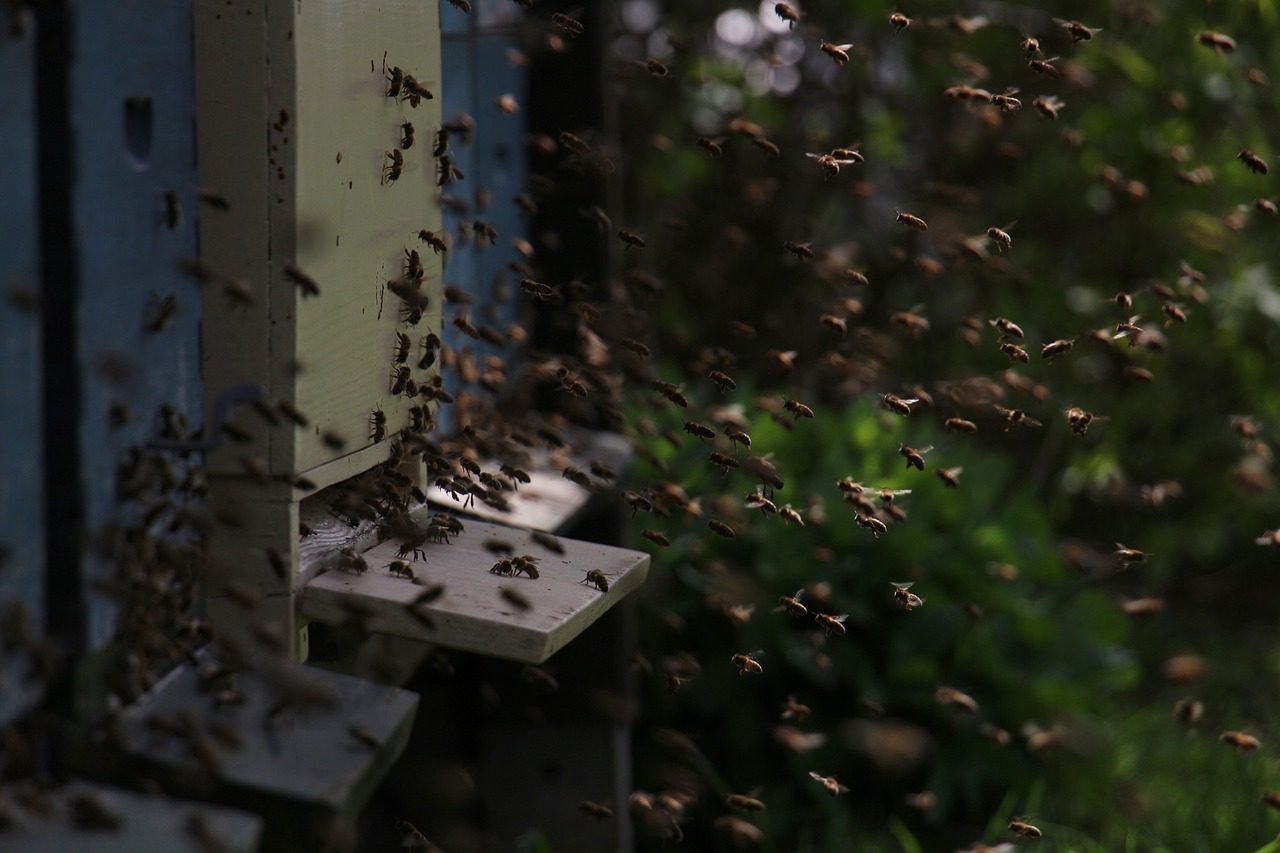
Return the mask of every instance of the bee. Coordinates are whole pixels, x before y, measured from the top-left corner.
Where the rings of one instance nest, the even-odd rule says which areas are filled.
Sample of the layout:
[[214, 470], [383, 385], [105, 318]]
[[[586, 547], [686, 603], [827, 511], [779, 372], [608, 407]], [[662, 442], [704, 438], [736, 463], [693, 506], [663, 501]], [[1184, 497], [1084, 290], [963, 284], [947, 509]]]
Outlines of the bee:
[[513, 589], [503, 587], [499, 589], [499, 594], [505, 601], [521, 611], [529, 611], [533, 606], [526, 596]]
[[971, 713], [976, 713], [979, 707], [978, 702], [967, 694], [955, 688], [941, 686], [934, 692], [936, 701], [955, 710]]
[[410, 564], [404, 560], [394, 560], [387, 565], [388, 571], [395, 576], [413, 580], [415, 576]]
[[824, 631], [828, 637], [835, 633], [844, 636], [847, 632], [844, 623], [848, 618], [848, 614], [833, 615], [814, 611], [814, 620]]
[[609, 819], [613, 817], [613, 811], [609, 807], [597, 802], [584, 800], [579, 803], [578, 808], [589, 816], [599, 821]]
[[503, 475], [510, 479], [517, 490], [520, 483], [527, 484], [531, 483], [531, 478], [527, 471], [503, 462], [499, 469]]
[[802, 418], [814, 419], [814, 412], [810, 407], [794, 399], [786, 399], [784, 402], [784, 409], [792, 414], [795, 420]]
[[[1021, 101], [1014, 96], [1021, 91], [1018, 87], [1008, 87], [1003, 93], [990, 95], [989, 100], [991, 104], [999, 107], [1002, 111], [1007, 113], [1021, 110], [1023, 105]], [[1004, 233], [1001, 229], [989, 228], [987, 234], [999, 242], [1003, 242], [994, 232], [998, 232], [1008, 239], [1008, 235]], [[1007, 241], [1011, 244], [1011, 238]]]
[[758, 650], [750, 653], [744, 653], [734, 654], [730, 660], [737, 667], [739, 676], [751, 673], [759, 674], [763, 672], [763, 667], [756, 658], [763, 655], [763, 651]]
[[1033, 72], [1043, 75], [1052, 79], [1060, 79], [1062, 75], [1060, 70], [1052, 64], [1060, 58], [1054, 57], [1048, 59], [1032, 58], [1028, 60], [1028, 66]]
[[923, 232], [928, 231], [928, 225], [924, 219], [910, 213], [904, 212], [900, 210], [896, 212], [896, 221], [916, 230]]
[[1144, 563], [1150, 555], [1144, 551], [1126, 546], [1117, 542], [1113, 554], [1121, 563], [1127, 566], [1138, 563]]
[[1027, 55], [1028, 59], [1032, 58], [1041, 51], [1039, 40], [1029, 35], [1024, 35], [1019, 45], [1020, 49], [1024, 51]]
[[1280, 546], [1280, 529], [1275, 530], [1266, 530], [1254, 540], [1256, 545], [1265, 546]]
[[404, 159], [402, 153], [398, 150], [393, 149], [387, 153], [386, 157], [391, 162], [383, 167], [383, 182], [393, 182], [399, 179], [402, 173]]
[[338, 554], [337, 568], [348, 573], [360, 575], [367, 571], [368, 565], [363, 556], [352, 547], [348, 546], [341, 549]]
[[1260, 797], [1260, 802], [1273, 808], [1280, 809], [1280, 791], [1270, 790], [1263, 793]]
[[1067, 32], [1074, 43], [1091, 40], [1095, 34], [1102, 31], [1100, 28], [1091, 28], [1084, 25], [1081, 22], [1072, 20], [1065, 20], [1054, 17], [1053, 21]]
[[1042, 346], [1041, 353], [1042, 359], [1052, 360], [1070, 351], [1074, 347], [1075, 339], [1062, 339], [1053, 341]]
[[355, 724], [350, 724], [347, 729], [348, 733], [352, 738], [365, 746], [375, 750], [382, 748], [382, 742], [366, 728]]
[[1095, 419], [1095, 415], [1078, 407], [1071, 407], [1063, 411], [1071, 430], [1074, 434], [1082, 436], [1087, 433], [1088, 428]]
[[784, 595], [779, 597], [779, 606], [776, 610], [784, 610], [792, 615], [804, 618], [809, 615], [809, 610], [800, 600], [804, 590], [803, 586], [790, 596]]
[[1007, 230], [1012, 226], [1006, 226], [1003, 228], [989, 227], [986, 233], [996, 244], [998, 249], [1002, 251], [1012, 250], [1012, 239]]
[[894, 12], [889, 17], [890, 24], [894, 27], [895, 33], [900, 32], [908, 28], [912, 24], [912, 20], [902, 13]]
[[633, 491], [628, 490], [624, 490], [621, 494], [620, 498], [632, 508], [632, 517], [633, 519], [639, 511], [651, 512], [653, 508], [652, 502], [643, 495]]
[[865, 158], [858, 152], [847, 149], [841, 149], [849, 153], [855, 154], [855, 157], [839, 158], [832, 154], [826, 153], [819, 154], [811, 153], [806, 153], [806, 157], [813, 160], [831, 177], [838, 176], [842, 167], [864, 162]]
[[1210, 47], [1219, 53], [1226, 52], [1230, 52], [1236, 50], [1237, 44], [1234, 39], [1226, 35], [1212, 31], [1202, 31], [1197, 37], [1200, 44]]
[[780, 156], [780, 147], [768, 139], [758, 135], [751, 138], [751, 142], [767, 154], [775, 158]]
[[950, 468], [935, 468], [935, 475], [949, 488], [959, 488], [959, 476], [963, 472], [963, 467], [954, 467]]
[[371, 437], [372, 442], [379, 442], [384, 440], [386, 436], [386, 413], [379, 409], [374, 409], [370, 415]]
[[299, 287], [302, 293], [303, 297], [316, 296], [320, 295], [320, 289], [318, 283], [311, 277], [295, 266], [290, 264], [285, 266], [283, 270], [285, 277]]
[[1043, 834], [1039, 828], [1029, 823], [1024, 819], [1020, 818], [1010, 819], [1006, 827], [1014, 833], [1023, 837], [1035, 839], [1041, 838]]
[[407, 150], [411, 148], [415, 140], [415, 128], [411, 122], [406, 121], [401, 124], [401, 132], [400, 149]]
[[601, 592], [608, 592], [609, 588], [609, 582], [607, 577], [604, 572], [598, 569], [593, 569], [586, 572], [586, 575], [580, 583], [593, 587]]
[[719, 158], [723, 156], [723, 140], [719, 140], [704, 136], [698, 138], [697, 142], [699, 146], [706, 150], [712, 158]]
[[747, 811], [761, 811], [765, 810], [765, 804], [760, 800], [752, 796], [740, 794], [730, 794], [726, 799], [726, 806], [731, 809]]
[[794, 695], [789, 695], [782, 705], [781, 720], [793, 719], [801, 721], [808, 717], [811, 712], [810, 707], [796, 701]]
[[805, 527], [801, 513], [790, 506], [792, 505], [788, 504], [778, 509], [779, 516], [786, 522], [792, 523], [801, 527]]
[[793, 7], [787, 3], [781, 2], [777, 2], [774, 7], [775, 14], [781, 19], [787, 23], [792, 30], [796, 24], [800, 21], [800, 13]]
[[894, 600], [901, 606], [904, 611], [911, 612], [921, 607], [926, 602], [923, 598], [909, 591], [915, 582], [891, 582], [893, 589], [892, 595]]
[[567, 14], [561, 13], [552, 13], [551, 18], [553, 23], [572, 37], [582, 35], [585, 31], [583, 24], [575, 18]]
[[671, 544], [666, 536], [655, 530], [648, 529], [641, 531], [641, 535], [646, 539], [661, 547], [667, 547]]
[[1055, 96], [1049, 95], [1039, 96], [1033, 100], [1033, 105], [1040, 113], [1045, 118], [1052, 120], [1057, 120], [1061, 109], [1065, 106], [1064, 102]]
[[708, 527], [717, 534], [725, 538], [735, 538], [736, 534], [732, 527], [725, 523], [715, 519], [708, 521]]
[[418, 232], [418, 239], [423, 242], [428, 244], [435, 254], [439, 255], [448, 251], [448, 246], [445, 240], [441, 236], [430, 230], [424, 229]]
[[730, 468], [739, 468], [739, 462], [732, 457], [722, 453], [713, 451], [708, 458], [712, 465], [720, 469], [726, 476]]
[[648, 73], [654, 76], [664, 78], [670, 76], [670, 70], [666, 65], [656, 58], [650, 57], [645, 60], [643, 65]]
[[887, 533], [888, 527], [882, 520], [873, 515], [865, 513], [856, 513], [855, 520], [858, 525], [870, 530], [874, 538], [878, 539], [880, 535]]
[[1259, 198], [1254, 200], [1254, 208], [1260, 212], [1270, 215], [1277, 215], [1280, 211], [1276, 203], [1267, 198]]
[[978, 430], [977, 424], [972, 421], [961, 418], [956, 415], [945, 420], [943, 425], [946, 429], [958, 432], [972, 433]]
[[647, 244], [641, 236], [633, 232], [626, 229], [618, 229], [617, 236], [625, 245], [624, 250], [632, 247], [641, 248], [645, 248]]
[[412, 107], [416, 108], [419, 104], [421, 100], [433, 100], [435, 96], [411, 75], [405, 74], [403, 80], [403, 91], [404, 95]]
[[383, 59], [384, 75], [388, 83], [388, 87], [386, 92], [386, 96], [392, 98], [398, 98], [402, 93], [404, 77], [404, 71], [398, 66], [393, 66], [389, 69], [385, 67], [386, 52]]
[[1004, 432], [1009, 432], [1014, 426], [1023, 426], [1033, 428], [1037, 428], [1043, 426], [1041, 422], [1034, 418], [1028, 415], [1022, 409], [1011, 409], [1003, 407], [997, 404], [992, 405], [1005, 422]]
[[816, 781], [822, 784], [827, 793], [833, 797], [850, 790], [847, 786], [839, 783], [836, 777], [832, 776], [824, 776], [813, 771], [809, 771], [809, 776]]
[[838, 45], [822, 41], [819, 46], [821, 51], [828, 56], [835, 62], [837, 66], [843, 66], [850, 61], [849, 51], [855, 46], [852, 44], [842, 44]]
[[901, 443], [897, 451], [905, 458], [907, 468], [915, 468], [922, 471], [925, 469], [924, 455], [932, 449], [932, 445], [921, 448], [914, 448]]
[[718, 370], [710, 370], [708, 376], [712, 382], [717, 386], [721, 393], [736, 390], [738, 384], [730, 376], [723, 372]]
[[512, 572], [513, 576], [525, 575], [532, 579], [538, 579], [540, 575], [537, 565], [540, 559], [528, 554], [512, 558], [511, 562]]
[[1237, 157], [1251, 172], [1264, 175], [1268, 174], [1268, 164], [1261, 158], [1248, 149], [1241, 149]]
[[730, 440], [734, 444], [740, 444], [749, 449], [752, 445], [752, 441], [750, 435], [739, 427], [733, 424], [727, 424], [724, 429], [724, 433]]
[[793, 241], [787, 241], [783, 243], [784, 249], [803, 261], [807, 261], [816, 257], [816, 254], [812, 248], [810, 243], [800, 243]]
[[917, 398], [902, 398], [892, 394], [886, 393], [881, 396], [881, 401], [884, 408], [897, 414], [904, 416], [909, 416], [913, 411], [912, 406], [921, 401]]

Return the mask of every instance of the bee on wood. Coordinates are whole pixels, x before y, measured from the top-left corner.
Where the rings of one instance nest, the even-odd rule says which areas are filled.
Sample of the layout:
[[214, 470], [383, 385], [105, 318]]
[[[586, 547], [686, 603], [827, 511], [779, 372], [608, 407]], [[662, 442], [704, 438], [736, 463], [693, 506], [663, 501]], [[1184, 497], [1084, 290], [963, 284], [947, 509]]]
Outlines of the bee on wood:
[[814, 620], [823, 630], [828, 637], [834, 634], [838, 634], [842, 636], [847, 633], [844, 623], [848, 618], [848, 614], [841, 614], [835, 615], [814, 611]]
[[387, 565], [388, 571], [395, 576], [413, 580], [415, 576], [410, 564], [404, 560], [394, 560]]
[[1052, 360], [1070, 351], [1074, 347], [1075, 339], [1062, 339], [1053, 341], [1042, 346], [1041, 355], [1043, 359]]
[[611, 808], [603, 804], [588, 800], [582, 800], [578, 806], [579, 810], [598, 821], [600, 821], [612, 818], [614, 814]]
[[1232, 38], [1226, 35], [1212, 31], [1202, 31], [1197, 38], [1200, 44], [1210, 47], [1219, 53], [1235, 51], [1237, 47], [1237, 42]]
[[1241, 149], [1237, 157], [1251, 172], [1264, 175], [1268, 174], [1268, 164], [1261, 158], [1248, 149]]
[[1126, 566], [1139, 563], [1143, 563], [1147, 561], [1149, 554], [1138, 549], [1128, 547], [1121, 543], [1117, 543], [1113, 554], [1122, 564]]
[[511, 560], [512, 575], [515, 576], [525, 575], [532, 579], [538, 579], [540, 575], [537, 565], [540, 558], [528, 554], [515, 557]]
[[1007, 828], [1011, 831], [1020, 836], [1033, 839], [1041, 838], [1043, 834], [1039, 828], [1029, 823], [1025, 819], [1019, 818], [1008, 821]]
[[919, 608], [925, 603], [925, 599], [909, 591], [915, 582], [894, 582], [890, 584], [893, 588], [892, 597], [901, 606], [904, 611], [910, 612]]
[[914, 448], [901, 443], [897, 451], [905, 458], [907, 468], [915, 468], [921, 471], [925, 469], [924, 455], [932, 449], [932, 445], [921, 448]]
[[852, 44], [834, 44], [823, 41], [819, 45], [820, 50], [834, 61], [837, 66], [845, 66], [850, 60], [849, 51], [855, 46]]
[[669, 539], [664, 535], [658, 531], [650, 529], [641, 531], [641, 535], [646, 539], [661, 547], [668, 547], [670, 543]]
[[398, 150], [394, 149], [387, 152], [386, 157], [390, 162], [384, 166], [383, 173], [383, 182], [393, 182], [399, 179], [402, 173], [404, 159], [402, 153]]
[[393, 396], [397, 396], [405, 392], [411, 379], [411, 369], [406, 365], [397, 368], [392, 375], [392, 382], [390, 392]]
[[401, 124], [401, 130], [400, 149], [407, 150], [413, 146], [415, 139], [415, 130], [414, 125], [410, 122], [406, 121]]
[[805, 261], [813, 259], [816, 255], [810, 243], [800, 243], [793, 241], [786, 241], [783, 245], [785, 250], [789, 252], [801, 260]]
[[850, 790], [847, 786], [840, 784], [836, 777], [832, 776], [824, 776], [813, 771], [809, 771], [809, 776], [813, 779], [821, 784], [830, 796], [835, 797]]
[[554, 24], [572, 37], [582, 35], [585, 31], [583, 24], [577, 19], [567, 14], [557, 12], [551, 15], [551, 19]]
[[889, 21], [895, 30], [895, 34], [904, 30], [910, 27], [912, 23], [912, 19], [903, 14], [898, 12], [894, 12], [889, 17]]
[[585, 576], [580, 583], [585, 584], [594, 588], [603, 593], [609, 591], [609, 582], [607, 577], [603, 571], [598, 569], [593, 569], [586, 572]]
[[1052, 64], [1060, 58], [1054, 57], [1048, 59], [1032, 58], [1028, 60], [1028, 67], [1034, 72], [1053, 79], [1060, 79], [1062, 75], [1060, 70]]
[[904, 212], [900, 210], [896, 212], [896, 221], [916, 230], [923, 232], [928, 231], [928, 225], [925, 220], [910, 213]]
[[749, 653], [743, 653], [735, 654], [731, 657], [731, 661], [738, 670], [739, 676], [751, 673], [759, 674], [763, 672], [763, 668], [756, 658], [763, 655], [763, 651], [759, 650]]
[[396, 98], [400, 97], [403, 88], [404, 74], [403, 70], [398, 66], [393, 66], [388, 69], [385, 65], [386, 53], [384, 53], [383, 62], [384, 76], [388, 83], [388, 87], [386, 92], [386, 96], [392, 98]]
[[403, 78], [403, 93], [406, 100], [408, 100], [411, 106], [416, 109], [422, 100], [434, 100], [434, 95], [428, 90], [414, 77], [406, 73]]
[[1065, 20], [1055, 17], [1052, 21], [1068, 33], [1074, 43], [1091, 40], [1095, 34], [1102, 31], [1100, 28], [1090, 28], [1078, 21], [1070, 20]]
[[370, 415], [371, 437], [372, 442], [379, 442], [384, 440], [386, 436], [386, 414], [380, 409], [374, 409]]
[[730, 525], [715, 519], [708, 521], [708, 527], [714, 532], [722, 537], [731, 539], [736, 537], [736, 533]]

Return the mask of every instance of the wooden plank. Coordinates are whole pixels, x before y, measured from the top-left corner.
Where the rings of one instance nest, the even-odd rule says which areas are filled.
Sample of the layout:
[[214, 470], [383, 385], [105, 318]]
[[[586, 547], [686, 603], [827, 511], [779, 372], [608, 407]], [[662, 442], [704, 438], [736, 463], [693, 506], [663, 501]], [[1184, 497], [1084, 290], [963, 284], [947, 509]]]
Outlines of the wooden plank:
[[[122, 722], [127, 752], [149, 764], [169, 769], [177, 779], [203, 773], [185, 740], [158, 734], [148, 724], [148, 719], [187, 716], [206, 729], [211, 724], [230, 727], [242, 743], [234, 749], [212, 743], [218, 754], [217, 780], [226, 801], [254, 803], [260, 797], [348, 817], [355, 815], [407, 743], [418, 701], [415, 693], [292, 663], [261, 660], [257, 671], [238, 672], [233, 684], [244, 697], [242, 704], [217, 707], [212, 690], [202, 687], [196, 667], [182, 666], [147, 696], [125, 712]], [[308, 695], [321, 702], [322, 706], [286, 710], [267, 719], [282, 691]], [[199, 667], [206, 667], [218, 660], [209, 649], [199, 656]], [[379, 746], [363, 742], [350, 733], [355, 726]], [[285, 817], [268, 811], [268, 833], [278, 830], [269, 824]]]
[[[370, 570], [359, 576], [340, 571], [327, 572], [311, 580], [302, 591], [300, 606], [304, 617], [336, 624], [361, 613], [368, 629], [491, 656], [532, 663], [545, 661], [644, 581], [650, 566], [648, 554], [561, 537], [561, 555], [533, 540], [528, 532], [481, 521], [466, 521], [465, 531], [448, 544], [428, 543], [411, 566], [419, 581], [443, 585], [444, 593], [432, 603], [416, 608], [435, 624], [430, 630], [408, 610], [425, 588], [419, 583], [391, 575], [385, 567], [396, 557], [398, 543], [390, 540], [364, 553]], [[516, 555], [527, 554], [540, 558], [538, 579], [500, 577], [487, 571], [497, 558], [485, 545], [492, 541], [510, 543]], [[589, 570], [602, 570], [609, 582], [608, 593], [582, 583]], [[528, 601], [530, 607], [524, 611], [500, 595], [503, 588], [511, 589]]]
[[[507, 512], [478, 500], [466, 505], [465, 496], [456, 498], [434, 484], [427, 492], [428, 501], [451, 512], [465, 514], [515, 527], [552, 532], [564, 530], [580, 517], [594, 496], [610, 489], [602, 486], [600, 491], [593, 492], [563, 477], [562, 469], [551, 465], [549, 454], [541, 453], [533, 467], [527, 469], [532, 482], [520, 486], [519, 491], [503, 493], [510, 507]], [[581, 431], [569, 436], [574, 448], [567, 462], [583, 470], [587, 469], [591, 460], [601, 461], [621, 476], [630, 458], [630, 447], [625, 437], [614, 433]]]
[[[0, 434], [5, 438], [0, 443], [0, 610], [22, 608], [31, 632], [42, 632], [45, 622], [43, 445], [42, 434], [41, 314], [39, 308], [39, 219], [37, 206], [36, 95], [35, 31], [32, 23], [22, 35], [9, 34], [0, 40], [0, 77], [7, 82], [0, 89], [0, 115], [7, 117], [0, 125], [0, 232], [6, 236], [0, 243]], [[23, 678], [28, 663], [19, 655], [5, 655], [0, 661], [0, 726], [32, 706], [40, 691]]]
[[[72, 850], [82, 853], [184, 853], [202, 853], [214, 849], [228, 853], [250, 853], [257, 850], [263, 820], [253, 813], [157, 796], [148, 796], [116, 788], [80, 781], [74, 781], [56, 790], [42, 794], [52, 805], [52, 813], [44, 817], [10, 806], [5, 813], [15, 821], [3, 830], [4, 843], [27, 853], [62, 853]], [[72, 801], [86, 797], [99, 804], [120, 822], [117, 827], [104, 829], [80, 828], [71, 820]], [[203, 839], [197, 832], [207, 833]]]

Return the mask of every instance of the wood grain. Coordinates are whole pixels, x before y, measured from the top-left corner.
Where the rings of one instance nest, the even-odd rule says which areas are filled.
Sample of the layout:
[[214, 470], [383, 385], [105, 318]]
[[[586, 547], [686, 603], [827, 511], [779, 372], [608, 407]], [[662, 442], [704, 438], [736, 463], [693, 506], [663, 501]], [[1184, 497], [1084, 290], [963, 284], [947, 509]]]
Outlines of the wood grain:
[[[545, 661], [606, 611], [640, 585], [647, 575], [650, 562], [648, 554], [560, 537], [565, 554], [557, 554], [532, 540], [529, 532], [480, 521], [467, 520], [465, 532], [448, 544], [429, 544], [423, 548], [425, 559], [410, 561], [416, 577], [424, 582], [443, 585], [446, 591], [435, 601], [419, 608], [436, 626], [431, 631], [407, 609], [425, 589], [419, 583], [391, 575], [385, 566], [396, 557], [397, 542], [385, 542], [364, 553], [370, 569], [361, 576], [330, 570], [310, 581], [303, 590], [300, 605], [303, 617], [337, 624], [359, 611], [370, 630], [491, 656], [532, 663]], [[484, 544], [490, 540], [509, 543], [517, 554], [529, 554], [540, 558], [538, 579], [500, 577], [487, 571], [497, 558]], [[582, 582], [588, 570], [603, 570], [609, 581], [609, 592], [601, 592]], [[503, 587], [516, 591], [530, 603], [529, 610], [521, 610], [500, 596]]]

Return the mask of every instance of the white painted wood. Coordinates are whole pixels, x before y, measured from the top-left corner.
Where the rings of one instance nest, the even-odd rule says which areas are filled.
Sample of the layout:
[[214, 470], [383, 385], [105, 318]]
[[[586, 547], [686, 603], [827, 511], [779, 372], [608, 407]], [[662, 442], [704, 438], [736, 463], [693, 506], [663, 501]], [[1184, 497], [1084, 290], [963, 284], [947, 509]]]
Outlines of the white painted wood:
[[[386, 541], [363, 554], [370, 569], [360, 576], [332, 570], [312, 579], [303, 589], [300, 606], [303, 617], [340, 624], [354, 612], [363, 613], [369, 630], [420, 640], [441, 646], [530, 663], [544, 662], [621, 599], [640, 586], [649, 571], [650, 559], [646, 553], [559, 537], [565, 552], [562, 556], [534, 541], [528, 531], [467, 519], [464, 532], [449, 544], [428, 543], [423, 550], [425, 558], [410, 561], [418, 581], [445, 586], [443, 596], [418, 608], [435, 623], [434, 631], [427, 628], [407, 610], [425, 588], [421, 583], [391, 575], [385, 566], [396, 557], [398, 542]], [[501, 577], [488, 571], [498, 557], [484, 546], [488, 539], [510, 543], [517, 555], [529, 554], [540, 558], [538, 579]], [[582, 582], [588, 570], [603, 570], [610, 584], [606, 593]], [[524, 611], [501, 597], [503, 587], [514, 590], [532, 605]]]

